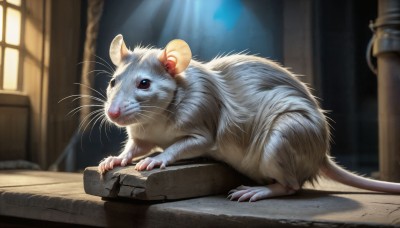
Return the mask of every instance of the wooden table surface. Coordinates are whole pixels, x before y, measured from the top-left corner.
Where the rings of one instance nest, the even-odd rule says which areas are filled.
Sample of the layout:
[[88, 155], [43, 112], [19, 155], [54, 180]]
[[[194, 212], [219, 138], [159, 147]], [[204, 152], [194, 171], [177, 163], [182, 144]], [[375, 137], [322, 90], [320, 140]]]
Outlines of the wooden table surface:
[[232, 202], [226, 199], [226, 195], [211, 196], [170, 202], [148, 202], [128, 200], [103, 200], [102, 198], [85, 194], [83, 187], [82, 174], [48, 172], [38, 171], [10, 171], [0, 171], [0, 216], [7, 218], [13, 217], [46, 221], [94, 226], [110, 226], [119, 227], [123, 226], [150, 227], [246, 227], [274, 225], [272, 227], [306, 226], [326, 227], [351, 226], [373, 227], [384, 226], [391, 227], [400, 226], [400, 195], [374, 193], [345, 186], [326, 180], [321, 180], [317, 188], [307, 187], [294, 196], [271, 199], [252, 203], [245, 203]]

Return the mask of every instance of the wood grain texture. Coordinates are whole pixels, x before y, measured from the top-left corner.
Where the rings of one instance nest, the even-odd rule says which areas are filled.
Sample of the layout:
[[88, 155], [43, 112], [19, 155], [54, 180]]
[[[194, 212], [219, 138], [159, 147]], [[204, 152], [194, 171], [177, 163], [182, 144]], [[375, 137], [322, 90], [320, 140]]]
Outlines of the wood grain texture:
[[400, 57], [395, 54], [380, 54], [378, 57], [378, 105], [379, 127], [379, 153], [380, 175], [381, 180], [400, 182], [400, 139], [400, 108], [399, 104], [400, 90]]
[[78, 117], [67, 118], [66, 114], [78, 105], [67, 101], [59, 104], [60, 100], [68, 96], [79, 92], [79, 87], [73, 83], [79, 82], [81, 55], [81, 9], [82, 1], [77, 0], [63, 1], [35, 0], [37, 1], [26, 1], [26, 15], [24, 19], [24, 50], [22, 54], [23, 70], [23, 92], [29, 97], [31, 114], [29, 124], [29, 132], [30, 140], [29, 151], [30, 159], [45, 169], [54, 162], [67, 144], [78, 124]]
[[43, 144], [45, 153], [41, 158], [41, 167], [46, 168], [56, 160], [68, 143], [78, 125], [78, 117], [71, 116], [67, 117], [69, 112], [78, 106], [78, 103], [65, 102], [59, 103], [61, 99], [71, 95], [79, 93], [79, 87], [75, 83], [80, 81], [80, 63], [82, 59], [81, 39], [81, 7], [82, 1], [78, 0], [70, 0], [68, 1], [46, 1], [46, 6], [50, 11], [47, 16], [49, 21], [48, 30], [50, 42], [47, 52], [49, 58], [47, 63], [48, 69], [44, 78], [44, 83], [47, 93], [43, 95], [44, 100], [43, 120], [42, 118], [43, 127], [45, 132]]
[[14, 171], [0, 171], [0, 216], [8, 216], [63, 223], [104, 227], [230, 227], [364, 227], [400, 227], [400, 197], [396, 195], [374, 193], [360, 190], [323, 179], [316, 187], [309, 186], [295, 195], [265, 200], [253, 203], [239, 203], [226, 200], [226, 194], [175, 201], [162, 202], [130, 200], [131, 199], [104, 200], [100, 197], [85, 194], [83, 187], [83, 178], [82, 174], [30, 171]]
[[119, 167], [103, 175], [98, 174], [97, 167], [90, 167], [85, 170], [84, 175], [84, 188], [86, 193], [103, 197], [121, 197], [144, 200], [171, 200], [188, 198], [225, 193], [247, 180], [242, 176], [231, 168], [224, 164], [218, 163], [202, 163], [198, 164], [182, 164], [174, 166], [170, 166], [165, 169], [156, 169], [149, 171], [136, 171], [133, 166]]
[[45, 39], [45, 21], [44, 14], [45, 0], [36, 0], [34, 1], [25, 1], [25, 8], [26, 15], [24, 18], [24, 22], [25, 26], [23, 27], [25, 36], [23, 37], [24, 49], [22, 53], [22, 60], [23, 68], [22, 72], [23, 82], [23, 91], [29, 98], [30, 103], [29, 132], [29, 159], [42, 164], [44, 160], [40, 158], [45, 156], [45, 149], [42, 143], [44, 140], [46, 131], [42, 128], [43, 124], [42, 120], [45, 116], [43, 111], [44, 109], [43, 104], [44, 100], [43, 95], [48, 89], [44, 87], [43, 82], [44, 76], [48, 69], [48, 66], [44, 67], [45, 55], [44, 51]]

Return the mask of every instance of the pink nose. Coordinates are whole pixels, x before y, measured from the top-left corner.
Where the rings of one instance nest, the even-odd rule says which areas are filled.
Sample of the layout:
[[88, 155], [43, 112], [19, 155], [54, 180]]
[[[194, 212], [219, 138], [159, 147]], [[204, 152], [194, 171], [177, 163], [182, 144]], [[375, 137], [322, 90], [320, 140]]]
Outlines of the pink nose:
[[109, 117], [113, 119], [117, 118], [119, 117], [121, 113], [119, 108], [114, 108], [116, 109], [109, 108], [108, 113]]

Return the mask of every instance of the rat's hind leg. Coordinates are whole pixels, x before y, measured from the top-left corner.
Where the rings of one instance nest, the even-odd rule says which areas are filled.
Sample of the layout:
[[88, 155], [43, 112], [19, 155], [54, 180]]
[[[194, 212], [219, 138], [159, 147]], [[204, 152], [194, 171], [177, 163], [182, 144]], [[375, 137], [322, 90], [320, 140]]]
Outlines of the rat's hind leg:
[[[312, 181], [316, 179], [320, 167], [326, 157], [325, 152], [327, 149], [327, 133], [323, 127], [318, 125], [316, 120], [300, 112], [288, 112], [281, 115], [274, 119], [274, 123], [270, 129], [268, 129], [267, 134], [258, 133], [259, 137], [256, 137], [256, 143], [252, 143], [249, 151], [261, 151], [261, 156], [256, 156], [258, 153], [248, 153], [253, 157], [262, 158], [255, 162], [247, 162], [247, 164], [254, 164], [253, 167], [257, 167], [258, 173], [264, 178], [259, 178], [258, 183], [265, 183], [263, 179], [272, 179], [277, 182], [265, 186], [251, 187], [241, 186], [231, 191], [228, 197], [230, 200], [247, 201], [255, 201], [263, 199], [281, 196], [291, 195], [298, 191], [306, 181]], [[257, 180], [254, 176], [253, 179]]]
[[245, 186], [240, 186], [235, 189], [234, 189], [229, 192], [228, 199], [233, 200], [231, 201], [236, 200], [239, 202], [247, 201], [252, 202], [260, 200], [274, 197], [290, 195], [295, 194], [296, 190], [289, 188], [285, 187], [282, 185], [278, 183], [273, 183], [275, 184], [271, 184], [264, 186], [257, 186], [253, 187]]

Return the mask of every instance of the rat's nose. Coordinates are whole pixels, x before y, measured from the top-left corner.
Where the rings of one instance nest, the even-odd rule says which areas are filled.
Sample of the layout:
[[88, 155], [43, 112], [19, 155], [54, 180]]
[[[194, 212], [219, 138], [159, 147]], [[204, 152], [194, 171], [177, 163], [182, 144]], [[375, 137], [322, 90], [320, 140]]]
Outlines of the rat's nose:
[[115, 108], [110, 107], [108, 110], [108, 114], [111, 119], [115, 119], [119, 117], [121, 113], [120, 109], [119, 107], [115, 107]]

